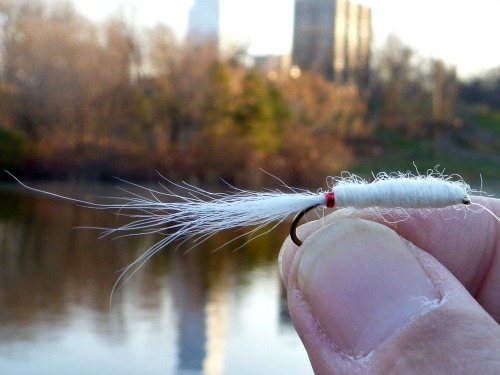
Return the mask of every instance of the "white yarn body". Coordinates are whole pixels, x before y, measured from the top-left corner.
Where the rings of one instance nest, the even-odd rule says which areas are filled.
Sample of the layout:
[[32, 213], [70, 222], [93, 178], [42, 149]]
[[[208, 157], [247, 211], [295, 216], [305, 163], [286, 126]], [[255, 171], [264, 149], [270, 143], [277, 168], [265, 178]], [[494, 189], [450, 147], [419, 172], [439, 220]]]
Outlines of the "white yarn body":
[[373, 207], [388, 208], [405, 208], [409, 209], [442, 208], [455, 205], [460, 205], [467, 196], [469, 188], [464, 182], [449, 181], [433, 177], [417, 177], [415, 178], [392, 178], [377, 180], [371, 183], [366, 183], [362, 182], [358, 183], [348, 182], [339, 184], [333, 187], [333, 191], [335, 195], [335, 208], [356, 208], [360, 209]]

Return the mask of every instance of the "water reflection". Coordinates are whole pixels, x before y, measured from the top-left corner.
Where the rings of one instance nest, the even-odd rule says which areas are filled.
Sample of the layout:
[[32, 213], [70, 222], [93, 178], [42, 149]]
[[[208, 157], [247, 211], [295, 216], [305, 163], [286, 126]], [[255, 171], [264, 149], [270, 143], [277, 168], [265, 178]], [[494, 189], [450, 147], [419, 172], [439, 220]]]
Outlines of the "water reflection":
[[152, 236], [138, 236], [115, 239], [98, 239], [97, 231], [71, 228], [89, 226], [114, 227], [120, 223], [108, 212], [81, 208], [69, 203], [9, 190], [0, 194], [0, 373], [11, 374], [89, 374], [119, 373], [124, 374], [202, 374], [207, 375], [269, 373], [305, 374], [312, 373], [304, 350], [290, 324], [283, 292], [276, 268], [277, 251], [286, 235], [287, 227], [256, 240], [236, 252], [231, 250], [243, 244], [244, 239], [214, 253], [210, 250], [233, 238], [233, 233], [224, 233], [212, 238], [201, 248], [185, 253], [190, 243], [175, 251], [164, 251], [155, 256], [123, 286], [114, 292], [110, 307], [110, 293], [119, 274], [115, 272], [129, 264], [159, 238]]

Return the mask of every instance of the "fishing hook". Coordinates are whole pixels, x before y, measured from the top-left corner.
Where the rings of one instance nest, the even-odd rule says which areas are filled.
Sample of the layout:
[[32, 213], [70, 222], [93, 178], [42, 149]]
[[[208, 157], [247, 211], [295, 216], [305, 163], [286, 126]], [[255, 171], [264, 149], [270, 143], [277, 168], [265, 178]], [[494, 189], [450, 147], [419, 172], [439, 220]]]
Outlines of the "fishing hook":
[[[290, 236], [292, 240], [296, 245], [300, 247], [301, 246], [303, 242], [297, 237], [296, 230], [299, 222], [305, 215], [305, 214], [311, 210], [315, 209], [316, 207], [320, 206], [320, 204], [316, 204], [309, 207], [297, 213], [297, 214], [293, 220], [290, 230]], [[471, 204], [471, 199], [467, 196], [463, 196], [465, 197], [461, 200], [463, 204], [467, 205]]]
[[290, 231], [290, 236], [292, 240], [296, 245], [300, 247], [301, 246], [303, 242], [297, 237], [296, 230], [299, 222], [305, 215], [309, 211], [314, 209], [320, 205], [318, 204], [309, 207], [297, 213], [297, 214], [293, 220]]

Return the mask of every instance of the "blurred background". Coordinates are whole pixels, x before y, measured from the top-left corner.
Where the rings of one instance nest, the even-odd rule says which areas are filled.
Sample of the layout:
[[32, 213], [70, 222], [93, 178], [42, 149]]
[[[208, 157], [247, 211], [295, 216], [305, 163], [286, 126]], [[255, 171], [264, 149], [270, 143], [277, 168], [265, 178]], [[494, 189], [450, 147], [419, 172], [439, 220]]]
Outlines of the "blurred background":
[[[347, 170], [367, 176], [380, 171], [425, 171], [438, 165], [449, 173], [458, 173], [476, 188], [500, 194], [500, 51], [495, 40], [500, 3], [494, 0], [349, 1], [343, 0], [242, 0], [140, 0], [0, 0], [0, 167], [37, 187], [83, 199], [124, 194], [113, 188], [119, 178], [149, 185], [162, 175], [174, 181], [185, 181], [215, 191], [228, 188], [222, 180], [241, 188], [275, 188], [281, 183], [259, 169], [266, 171], [293, 186], [314, 189], [325, 186], [325, 178]], [[113, 214], [84, 209], [20, 189], [7, 174], [0, 174], [0, 370], [1, 374], [102, 374], [111, 372], [137, 374], [239, 374], [312, 373], [306, 354], [289, 321], [284, 293], [276, 267], [277, 252], [288, 231], [286, 226], [245, 245], [246, 237], [215, 252], [210, 252], [235, 237], [233, 233], [222, 233], [189, 253], [190, 243], [158, 254], [113, 295], [110, 308], [109, 296], [120, 271], [160, 238], [154, 236], [98, 239], [99, 231], [71, 229], [75, 227], [116, 227], [119, 223]]]

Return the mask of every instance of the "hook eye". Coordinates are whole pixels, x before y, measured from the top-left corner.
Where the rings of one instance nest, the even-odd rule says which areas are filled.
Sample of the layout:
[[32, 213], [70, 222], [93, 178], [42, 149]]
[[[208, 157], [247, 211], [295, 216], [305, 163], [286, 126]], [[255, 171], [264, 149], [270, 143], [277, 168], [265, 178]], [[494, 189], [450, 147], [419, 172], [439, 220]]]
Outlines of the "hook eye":
[[297, 213], [297, 214], [293, 220], [290, 231], [290, 236], [292, 240], [296, 245], [300, 247], [301, 246], [303, 242], [297, 237], [296, 231], [298, 224], [303, 217], [304, 217], [306, 213], [314, 209], [319, 206], [321, 205], [317, 204], [312, 206], [311, 206]]

